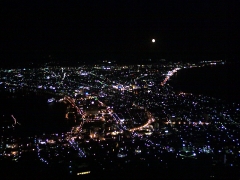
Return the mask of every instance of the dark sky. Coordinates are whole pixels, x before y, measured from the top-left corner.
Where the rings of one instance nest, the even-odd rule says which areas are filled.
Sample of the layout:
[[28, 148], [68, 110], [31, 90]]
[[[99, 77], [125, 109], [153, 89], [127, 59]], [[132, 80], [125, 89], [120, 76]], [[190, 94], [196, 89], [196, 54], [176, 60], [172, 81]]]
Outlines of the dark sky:
[[[0, 4], [1, 39], [0, 44], [1, 61], [17, 59], [21, 61], [25, 59], [39, 59], [44, 55], [49, 54], [70, 59], [79, 58], [92, 60], [107, 59], [116, 59], [127, 58], [131, 59], [156, 57], [163, 58], [178, 59], [182, 60], [187, 59], [213, 59], [233, 56], [237, 58], [239, 47], [239, 24], [237, 12], [237, 8], [238, 4], [226, 1], [210, 1], [204, 0], [198, 1], [172, 0], [162, 1], [158, 0], [152, 1], [118, 1], [112, 0], [106, 1], [102, 0], [94, 1], [53, 1], [49, 2], [44, 0], [40, 1], [35, 0], [30, 3], [9, 3], [9, 1]], [[151, 38], [156, 38], [156, 44], [151, 44]]]

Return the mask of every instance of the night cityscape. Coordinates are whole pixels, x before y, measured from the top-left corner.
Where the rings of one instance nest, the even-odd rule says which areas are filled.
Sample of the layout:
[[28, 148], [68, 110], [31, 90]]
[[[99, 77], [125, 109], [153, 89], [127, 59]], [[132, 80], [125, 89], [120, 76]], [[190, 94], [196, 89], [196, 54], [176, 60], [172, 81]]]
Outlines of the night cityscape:
[[5, 3], [1, 8], [1, 26], [0, 67], [0, 150], [1, 178], [8, 179], [18, 178], [23, 179], [91, 179], [96, 178], [157, 179], [240, 179], [240, 121], [239, 72], [238, 31], [236, 27], [235, 6], [222, 0], [217, 3], [202, 1], [198, 3], [177, 2], [107, 2], [55, 3], [36, 2], [30, 4], [16, 3], [17, 4]]

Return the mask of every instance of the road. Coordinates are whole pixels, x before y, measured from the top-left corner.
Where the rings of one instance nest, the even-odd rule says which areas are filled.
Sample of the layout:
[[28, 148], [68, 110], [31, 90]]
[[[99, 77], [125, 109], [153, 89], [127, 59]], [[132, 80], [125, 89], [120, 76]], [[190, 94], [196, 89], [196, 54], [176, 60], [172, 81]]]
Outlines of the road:
[[[79, 146], [79, 144], [74, 140], [76, 139], [72, 137], [74, 136], [81, 136], [82, 128], [82, 127], [84, 123], [84, 121], [82, 121], [79, 126], [77, 126], [73, 127], [70, 134], [68, 138], [68, 141], [72, 148], [78, 151], [78, 153], [79, 157], [83, 157], [82, 158], [86, 157], [85, 153], [84, 152]], [[75, 103], [75, 100], [72, 98], [68, 96], [65, 96], [64, 99], [65, 100], [69, 102], [72, 106], [72, 107], [76, 108], [77, 112], [81, 115], [84, 120], [85, 118], [84, 112], [80, 109], [79, 108]]]

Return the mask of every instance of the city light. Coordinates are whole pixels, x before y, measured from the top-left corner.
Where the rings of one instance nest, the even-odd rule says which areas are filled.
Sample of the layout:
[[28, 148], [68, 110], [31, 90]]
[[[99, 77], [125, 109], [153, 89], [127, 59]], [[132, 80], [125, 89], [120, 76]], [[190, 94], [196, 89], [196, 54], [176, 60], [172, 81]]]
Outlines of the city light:
[[[183, 159], [200, 160], [205, 156], [209, 156], [209, 163], [233, 167], [240, 166], [239, 131], [240, 104], [224, 103], [220, 99], [204, 95], [199, 95], [189, 92], [176, 91], [171, 85], [171, 79], [179, 70], [199, 66], [199, 64], [187, 63], [173, 63], [167, 62], [132, 65], [116, 65], [108, 60], [102, 65], [71, 67], [57, 67], [39, 68], [39, 74], [32, 70], [28, 77], [21, 69], [8, 71], [2, 70], [1, 74], [2, 90], [11, 92], [28, 88], [28, 92], [37, 93], [46, 92], [45, 105], [52, 108], [56, 105], [63, 105], [66, 125], [69, 129], [56, 132], [41, 132], [35, 135], [30, 135], [25, 138], [12, 136], [8, 131], [17, 129], [21, 119], [17, 113], [13, 115], [0, 115], [3, 121], [1, 130], [11, 135], [3, 135], [0, 144], [0, 158], [16, 162], [29, 153], [36, 155], [36, 162], [40, 162], [47, 166], [64, 165], [71, 175], [80, 175], [89, 174], [92, 164], [87, 161], [93, 159], [99, 169], [110, 170], [116, 163], [118, 167], [124, 169], [124, 165], [129, 163], [136, 164], [140, 161], [150, 168], [155, 164], [163, 169], [168, 167], [172, 157], [181, 164]], [[27, 79], [34, 72], [38, 78]], [[203, 62], [204, 66], [219, 62]], [[59, 126], [57, 121], [53, 126]], [[43, 113], [44, 118], [48, 115]], [[28, 82], [35, 82], [34, 85]], [[84, 171], [79, 169], [84, 167]], [[62, 123], [60, 118], [58, 122]], [[27, 124], [23, 123], [25, 128]]]

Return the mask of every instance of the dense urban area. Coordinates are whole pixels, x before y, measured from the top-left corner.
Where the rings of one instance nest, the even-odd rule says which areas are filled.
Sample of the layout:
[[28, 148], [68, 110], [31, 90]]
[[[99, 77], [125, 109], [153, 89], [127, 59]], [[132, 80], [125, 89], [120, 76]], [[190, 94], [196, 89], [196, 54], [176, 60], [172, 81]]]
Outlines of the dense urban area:
[[181, 69], [218, 65], [224, 66], [225, 61], [203, 61], [195, 64], [191, 63], [173, 63], [162, 59], [156, 62], [147, 61], [147, 63], [135, 65], [119, 65], [115, 62], [107, 61], [92, 65], [72, 66], [61, 66], [47, 63], [40, 68], [32, 68], [0, 69], [0, 88], [2, 92], [8, 92], [12, 94], [22, 92], [41, 94], [46, 93], [49, 97], [46, 103], [63, 103], [67, 105], [65, 119], [73, 124], [69, 131], [37, 134], [26, 136], [21, 136], [13, 132], [22, 126], [14, 114], [7, 115], [1, 114], [1, 126], [0, 157], [1, 161], [13, 167], [31, 161], [42, 169], [50, 169], [54, 175], [59, 174], [69, 176], [78, 176], [91, 177], [101, 175], [105, 177], [121, 176], [131, 178], [138, 176], [148, 178], [164, 178], [179, 177], [200, 178], [239, 177], [240, 157], [240, 133], [239, 129], [240, 105], [236, 103], [227, 103], [220, 99], [203, 95], [197, 95], [190, 92], [176, 92], [169, 84], [170, 78]]

